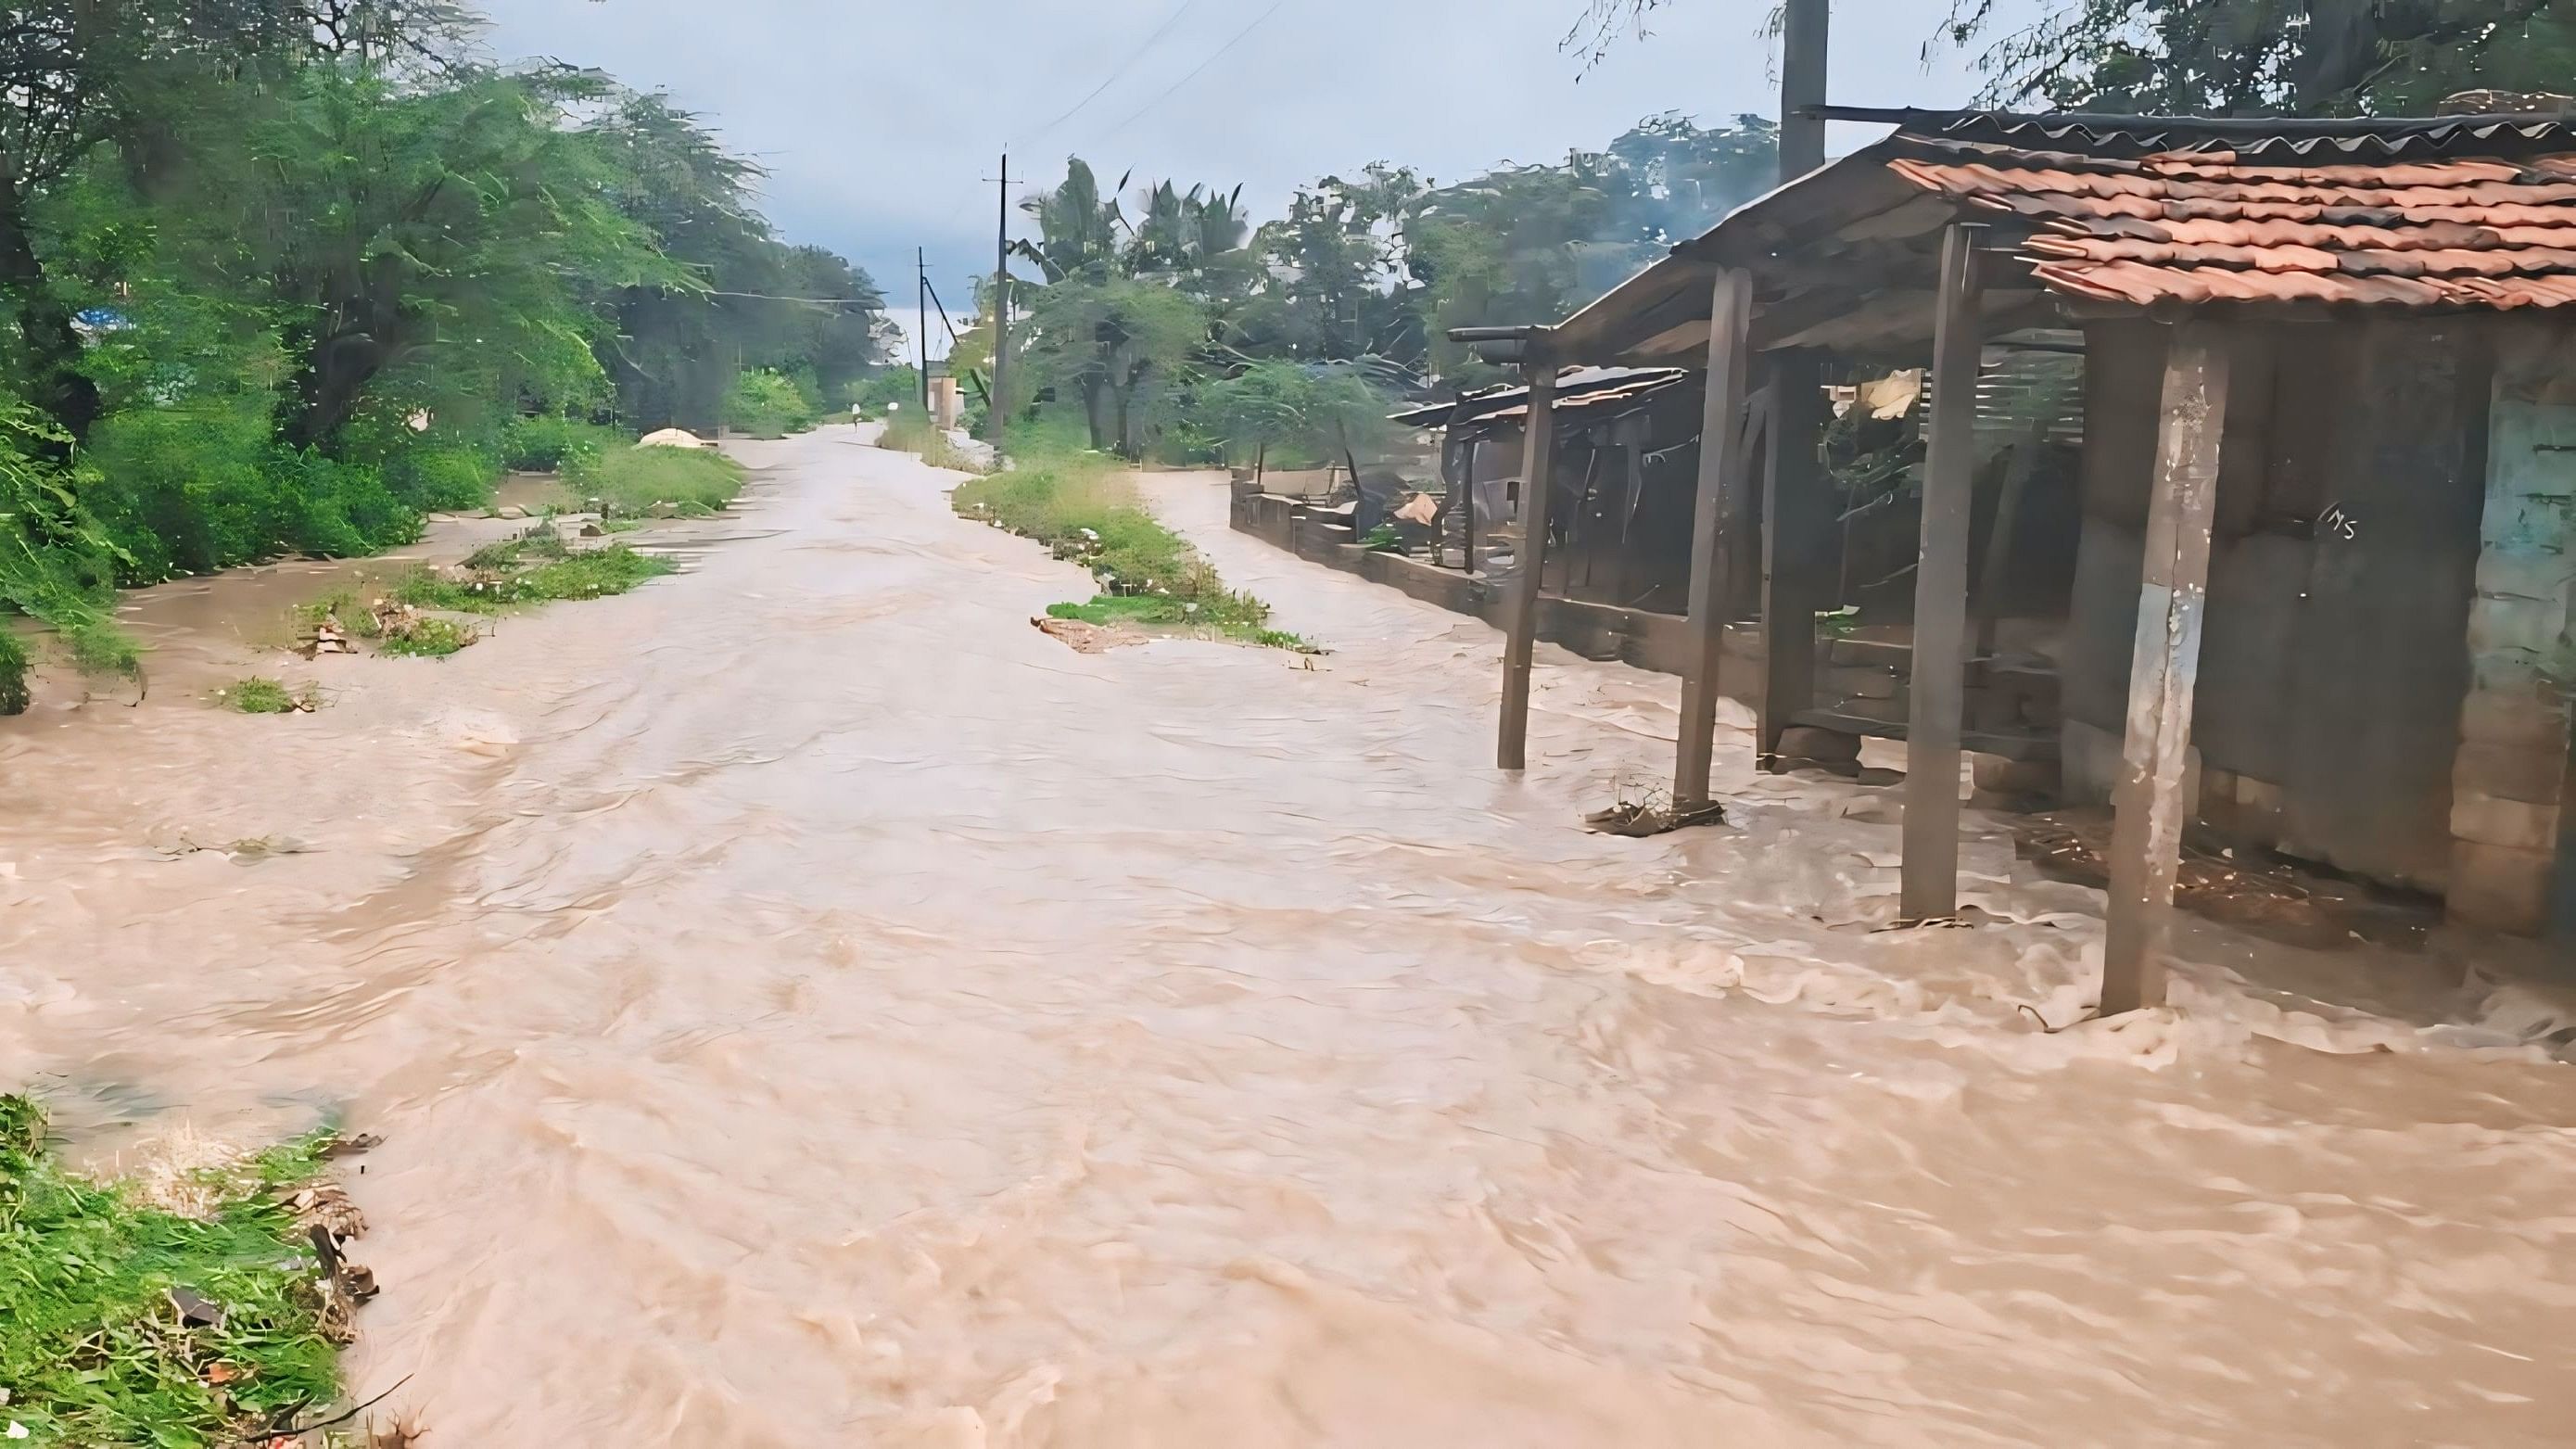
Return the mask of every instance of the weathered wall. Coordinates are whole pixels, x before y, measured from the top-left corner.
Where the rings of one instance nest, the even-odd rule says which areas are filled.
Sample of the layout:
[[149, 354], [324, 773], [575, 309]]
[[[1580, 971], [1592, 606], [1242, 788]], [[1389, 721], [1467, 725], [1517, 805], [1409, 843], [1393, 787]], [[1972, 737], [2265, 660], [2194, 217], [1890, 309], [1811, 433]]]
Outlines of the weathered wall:
[[[1420, 600], [1502, 626], [1504, 574], [1468, 575], [1395, 554], [1361, 548], [1347, 525], [1300, 502], [1262, 493], [1246, 480], [1233, 483], [1231, 526], [1299, 556], [1386, 584]], [[1690, 649], [1686, 620], [1676, 615], [1541, 595], [1536, 636], [1593, 659], [1617, 659], [1656, 672], [1680, 674]], [[1720, 689], [1726, 696], [1758, 707], [1764, 682], [1759, 628], [1747, 624], [1728, 628]]]
[[2461, 745], [2454, 766], [2452, 916], [2470, 923], [2529, 934], [2548, 926], [2554, 884], [2576, 866], [2560, 859], [2569, 759], [2568, 689], [2576, 652], [2576, 425], [2576, 345], [2537, 329], [2499, 337], [2476, 589], [2467, 637], [2471, 683], [2460, 716]]
[[[2482, 340], [2459, 321], [2400, 320], [2309, 324], [2242, 333], [2233, 361], [2194, 728], [2203, 821], [2229, 834], [2392, 883], [2440, 890], [2450, 877], [2450, 770], [2468, 669], [2462, 642], [2477, 548], [2487, 382]], [[2074, 606], [2062, 659], [2068, 789], [2080, 799], [2107, 799], [2118, 768], [2161, 386], [2162, 335], [2152, 323], [2117, 323], [2090, 328], [2083, 536], [2078, 549]]]

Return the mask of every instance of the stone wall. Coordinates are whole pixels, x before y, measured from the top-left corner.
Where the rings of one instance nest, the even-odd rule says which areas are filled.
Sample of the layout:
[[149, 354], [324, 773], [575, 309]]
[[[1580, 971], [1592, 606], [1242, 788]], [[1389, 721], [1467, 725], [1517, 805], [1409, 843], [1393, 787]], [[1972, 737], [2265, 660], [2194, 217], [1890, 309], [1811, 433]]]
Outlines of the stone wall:
[[2499, 342], [2480, 550], [2468, 637], [2471, 686], [2461, 712], [2461, 742], [2453, 768], [2451, 913], [2456, 920], [2535, 935], [2548, 926], [2555, 883], [2567, 867], [2559, 858], [2570, 758], [2569, 669], [2576, 659], [2576, 439], [2576, 350], [2543, 334], [2515, 332]]

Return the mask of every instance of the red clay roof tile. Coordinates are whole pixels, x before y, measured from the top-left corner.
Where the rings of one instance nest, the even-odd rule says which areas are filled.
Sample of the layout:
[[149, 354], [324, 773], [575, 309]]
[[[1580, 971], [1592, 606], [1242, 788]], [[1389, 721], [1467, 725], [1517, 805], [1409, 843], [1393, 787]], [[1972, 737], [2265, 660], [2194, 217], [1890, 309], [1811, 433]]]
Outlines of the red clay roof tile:
[[2042, 284], [2070, 294], [2126, 303], [2303, 300], [2337, 304], [2513, 308], [2576, 305], [2576, 154], [2510, 161], [2478, 158], [2310, 166], [2239, 164], [2229, 150], [2201, 150], [2126, 158], [1947, 144], [1936, 160], [1901, 156], [1886, 163], [1905, 180], [1978, 208], [2021, 216], [2036, 229], [2021, 245]]

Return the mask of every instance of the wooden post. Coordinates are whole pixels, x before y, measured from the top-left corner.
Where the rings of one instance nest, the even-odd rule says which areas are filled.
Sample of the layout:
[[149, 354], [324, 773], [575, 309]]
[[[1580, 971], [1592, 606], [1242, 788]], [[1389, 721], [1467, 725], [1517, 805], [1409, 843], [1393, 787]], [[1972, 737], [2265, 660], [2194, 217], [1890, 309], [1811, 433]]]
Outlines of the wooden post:
[[2184, 794], [2229, 369], [2224, 333], [2209, 323], [2185, 323], [2173, 330], [2168, 346], [2127, 711], [2122, 774], [2117, 785], [2101, 1010], [2104, 1017], [2163, 1003], [2165, 995], [2165, 960], [2183, 824], [2192, 806]]
[[1524, 770], [1535, 624], [1544, 561], [1554, 446], [1555, 369], [1535, 339], [1531, 349], [1537, 359], [1525, 364], [1529, 392], [1519, 512], [1521, 528], [1515, 548], [1515, 568], [1507, 596], [1506, 623], [1507, 636], [1498, 742], [1498, 768], [1514, 771]]
[[1691, 642], [1685, 661], [1673, 802], [1675, 812], [1708, 802], [1728, 586], [1725, 565], [1733, 533], [1739, 529], [1744, 487], [1738, 437], [1747, 388], [1748, 330], [1752, 305], [1750, 272], [1730, 268], [1718, 274], [1712, 302], [1706, 392], [1700, 441], [1687, 616]]
[[1786, 0], [1782, 6], [1781, 115], [1778, 134], [1779, 181], [1785, 183], [1822, 166], [1825, 159], [1825, 121], [1800, 115], [1801, 109], [1826, 102], [1829, 0]]
[[1828, 581], [1825, 574], [1835, 511], [1817, 451], [1830, 415], [1822, 387], [1823, 369], [1814, 353], [1775, 354], [1763, 534], [1762, 615], [1765, 639], [1766, 681], [1758, 723], [1757, 756], [1764, 769], [1780, 769], [1779, 742], [1797, 714], [1813, 706], [1817, 615]]
[[1643, 490], [1647, 441], [1646, 418], [1641, 416], [1631, 420], [1631, 434], [1623, 449], [1625, 488], [1618, 542], [1614, 558], [1613, 598], [1623, 608], [1632, 603], [1627, 587], [1630, 577], [1629, 563], [1634, 519]]
[[1475, 516], [1478, 499], [1478, 484], [1477, 473], [1481, 458], [1482, 439], [1473, 439], [1468, 444], [1465, 469], [1466, 479], [1466, 510], [1464, 524], [1464, 571], [1471, 576], [1477, 573]]
[[1956, 915], [1959, 797], [1969, 539], [1973, 494], [1974, 431], [1982, 339], [1982, 319], [1976, 253], [1983, 240], [1983, 226], [1954, 222], [1944, 237], [1935, 326], [1932, 406], [1922, 499], [1909, 690], [1910, 695], [1899, 916], [1908, 921], [1946, 920]]
[[1999, 624], [2019, 513], [2045, 443], [2050, 420], [2044, 417], [2033, 421], [2026, 436], [2014, 443], [2003, 476], [1974, 595], [1975, 655], [1981, 663], [1990, 666], [1998, 645]]

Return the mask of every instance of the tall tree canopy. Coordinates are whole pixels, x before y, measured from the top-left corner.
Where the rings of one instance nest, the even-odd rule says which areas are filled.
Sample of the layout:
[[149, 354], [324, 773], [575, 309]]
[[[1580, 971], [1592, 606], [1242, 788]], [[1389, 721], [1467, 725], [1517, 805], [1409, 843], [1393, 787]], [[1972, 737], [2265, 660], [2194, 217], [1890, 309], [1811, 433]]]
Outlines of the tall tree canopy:
[[[2055, 0], [2037, 20], [2000, 29], [1997, 0], [1957, 0], [1931, 42], [1973, 50], [1987, 83], [1980, 102], [2000, 106], [2175, 115], [2382, 115], [2427, 113], [2447, 96], [2473, 90], [2576, 93], [2576, 0], [2076, 0]], [[1594, 61], [1615, 44], [1648, 36], [1656, 11], [1697, 0], [1585, 0], [1564, 44]], [[1774, 11], [1745, 6], [1748, 23], [1767, 26]]]
[[1776, 164], [1776, 128], [1756, 116], [1713, 128], [1672, 114], [1647, 119], [1599, 151], [1576, 151], [1558, 163], [1509, 166], [1444, 187], [1403, 166], [1381, 163], [1298, 187], [1280, 218], [1250, 227], [1237, 188], [1148, 183], [1123, 199], [1132, 175], [1104, 190], [1093, 167], [1075, 157], [1061, 183], [1022, 202], [1039, 235], [1014, 243], [1014, 254], [1040, 273], [1040, 285], [1022, 296], [1031, 313], [1028, 379], [1080, 411], [1095, 446], [1137, 454], [1161, 439], [1247, 451], [1277, 440], [1278, 427], [1252, 420], [1305, 411], [1273, 405], [1313, 383], [1342, 401], [1389, 381], [1477, 383], [1492, 373], [1444, 341], [1450, 326], [1549, 321], [1601, 293], [1767, 185]]
[[[774, 372], [809, 411], [881, 364], [890, 332], [870, 279], [836, 255], [776, 238], [748, 198], [757, 172], [661, 97], [632, 94], [598, 73], [557, 66], [497, 69], [475, 60], [467, 14], [440, 0], [0, 0], [0, 601], [104, 639], [103, 586], [288, 552], [359, 553], [411, 538], [424, 508], [467, 506], [485, 499], [520, 415], [711, 427], [738, 370]], [[0, 649], [0, 710], [18, 698], [16, 651]]]

